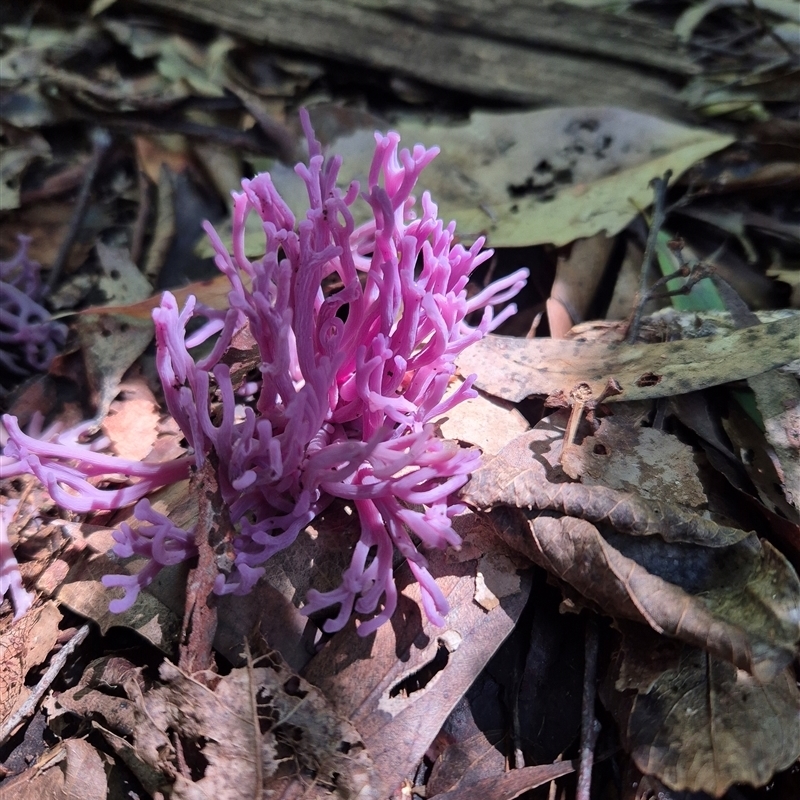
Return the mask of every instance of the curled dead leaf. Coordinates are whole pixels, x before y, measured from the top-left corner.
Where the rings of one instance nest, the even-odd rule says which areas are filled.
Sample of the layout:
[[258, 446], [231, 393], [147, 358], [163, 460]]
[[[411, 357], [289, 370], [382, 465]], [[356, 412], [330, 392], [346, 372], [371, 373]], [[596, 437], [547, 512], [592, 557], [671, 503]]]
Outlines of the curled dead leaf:
[[545, 421], [519, 438], [475, 473], [461, 494], [466, 501], [483, 508], [495, 506], [492, 517], [501, 538], [613, 617], [643, 622], [656, 631], [683, 640], [752, 673], [761, 680], [771, 680], [793, 660], [800, 634], [800, 581], [788, 561], [769, 543], [759, 541], [755, 534], [720, 525], [676, 504], [645, 500], [637, 495], [596, 486], [567, 483], [556, 472], [561, 444], [559, 427]]

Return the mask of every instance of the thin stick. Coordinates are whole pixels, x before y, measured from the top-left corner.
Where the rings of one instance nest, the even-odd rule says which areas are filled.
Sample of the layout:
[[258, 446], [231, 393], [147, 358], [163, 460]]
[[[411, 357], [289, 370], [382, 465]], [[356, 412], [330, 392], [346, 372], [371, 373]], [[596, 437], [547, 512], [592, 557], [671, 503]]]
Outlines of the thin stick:
[[4, 744], [20, 724], [33, 714], [39, 702], [64, 666], [72, 654], [87, 636], [91, 627], [87, 624], [80, 628], [70, 641], [54, 656], [50, 665], [31, 694], [12, 716], [7, 719], [0, 729], [0, 745]]
[[594, 750], [600, 730], [600, 725], [595, 716], [594, 711], [596, 691], [597, 658], [598, 648], [598, 635], [597, 624], [593, 618], [587, 618], [585, 636], [585, 663], [582, 705], [582, 718], [580, 762], [576, 795], [576, 800], [590, 800], [591, 777], [594, 760]]
[[99, 168], [112, 140], [108, 131], [102, 128], [94, 128], [91, 133], [92, 149], [91, 158], [87, 165], [79, 195], [77, 199], [67, 232], [61, 243], [55, 259], [51, 267], [46, 286], [46, 293], [51, 294], [60, 276], [81, 226], [89, 200], [91, 188]]
[[261, 800], [263, 793], [263, 770], [262, 741], [258, 710], [257, 688], [254, 673], [254, 663], [248, 642], [245, 640], [244, 645], [247, 665], [252, 719], [254, 735], [254, 784], [252, 796], [252, 800]]
[[645, 305], [647, 301], [647, 280], [655, 253], [658, 234], [666, 220], [667, 213], [666, 202], [666, 196], [670, 178], [672, 174], [671, 170], [667, 170], [662, 178], [656, 178], [651, 182], [655, 195], [655, 203], [642, 264], [637, 306], [626, 336], [627, 343], [632, 344], [636, 342]]

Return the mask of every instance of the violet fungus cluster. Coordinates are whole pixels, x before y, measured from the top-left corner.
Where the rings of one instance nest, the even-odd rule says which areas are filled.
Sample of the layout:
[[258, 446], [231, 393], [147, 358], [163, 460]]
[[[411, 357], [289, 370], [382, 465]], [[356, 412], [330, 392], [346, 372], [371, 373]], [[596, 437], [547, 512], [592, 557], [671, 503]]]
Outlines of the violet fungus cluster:
[[46, 370], [57, 353], [65, 343], [67, 330], [63, 324], [52, 321], [49, 312], [41, 304], [43, 289], [40, 279], [40, 264], [29, 257], [28, 250], [31, 241], [29, 237], [19, 235], [19, 250], [12, 259], [0, 262], [0, 367], [22, 377], [32, 372]]
[[[128, 608], [161, 567], [195, 555], [194, 532], [182, 530], [152, 508], [146, 498], [154, 489], [184, 479], [214, 453], [219, 488], [234, 528], [231, 571], [218, 576], [215, 589], [220, 594], [249, 592], [261, 576], [267, 558], [291, 545], [302, 530], [337, 497], [349, 502], [359, 515], [360, 537], [339, 588], [326, 593], [310, 592], [303, 612], [312, 613], [338, 605], [338, 613], [323, 625], [328, 632], [341, 629], [354, 612], [366, 616], [358, 632], [370, 634], [390, 618], [398, 602], [392, 561], [399, 550], [419, 583], [428, 619], [441, 626], [449, 605], [429, 572], [421, 549], [459, 546], [451, 519], [464, 509], [452, 497], [478, 465], [479, 453], [435, 436], [433, 421], [473, 394], [472, 378], [454, 386], [455, 357], [516, 311], [512, 304], [495, 316], [490, 306], [510, 300], [523, 285], [528, 272], [523, 269], [468, 298], [466, 288], [470, 273], [492, 255], [479, 240], [469, 249], [454, 241], [454, 223], [444, 226], [428, 193], [423, 194], [418, 214], [411, 193], [421, 172], [438, 151], [420, 146], [398, 152], [398, 134], [379, 135], [365, 193], [354, 182], [345, 193], [335, 187], [341, 159], [324, 157], [304, 114], [311, 163], [295, 167], [308, 193], [309, 211], [298, 223], [266, 173], [242, 182], [242, 193], [234, 193], [232, 254], [209, 224], [205, 226], [216, 252], [216, 264], [230, 282], [229, 309], [188, 334], [187, 327], [198, 311], [193, 297], [181, 309], [168, 291], [154, 313], [158, 367], [168, 410], [180, 426], [191, 452], [167, 463], [133, 462], [38, 441], [22, 433], [13, 418], [4, 418], [10, 437], [6, 451], [38, 477], [60, 505], [79, 512], [122, 507], [136, 502], [137, 529], [126, 525], [115, 533], [118, 556], [144, 555], [149, 563], [137, 576], [106, 576], [106, 586], [122, 586], [126, 596], [111, 603], [115, 612]], [[260, 354], [257, 380], [235, 386], [223, 358], [235, 334], [247, 325]], [[245, 220], [253, 212], [262, 220], [265, 254], [252, 261], [245, 252]], [[349, 208], [360, 198], [371, 206], [372, 220], [356, 228]], [[97, 488], [99, 478], [124, 473], [136, 480], [120, 488]], [[482, 309], [481, 321], [473, 328], [464, 319]], [[194, 357], [191, 352], [203, 343], [206, 355]], [[322, 293], [333, 277], [338, 288]]]

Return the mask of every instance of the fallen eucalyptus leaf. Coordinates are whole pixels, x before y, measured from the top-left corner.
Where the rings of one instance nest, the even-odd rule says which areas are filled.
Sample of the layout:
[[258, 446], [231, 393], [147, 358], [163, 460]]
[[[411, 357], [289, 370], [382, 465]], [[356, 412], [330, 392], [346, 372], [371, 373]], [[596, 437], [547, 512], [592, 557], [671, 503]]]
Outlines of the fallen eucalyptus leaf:
[[[651, 180], [671, 169], [674, 179], [699, 160], [733, 142], [732, 137], [666, 122], [657, 118], [617, 108], [578, 107], [507, 113], [474, 112], [466, 124], [427, 124], [410, 119], [389, 126], [399, 132], [406, 148], [418, 142], [441, 147], [441, 153], [419, 179], [417, 195], [427, 189], [439, 206], [441, 219], [455, 219], [460, 236], [470, 240], [487, 233], [492, 246], [517, 247], [543, 243], [561, 245], [602, 232], [611, 238], [652, 202]], [[343, 156], [344, 164], [338, 183], [346, 187], [355, 178], [364, 186], [374, 146], [372, 130], [361, 130], [330, 142], [330, 150]], [[301, 183], [291, 168], [278, 164], [270, 171], [277, 188], [296, 214], [303, 213], [307, 205]], [[358, 203], [354, 206], [357, 222], [365, 220], [366, 204]], [[263, 233], [250, 240], [248, 246], [263, 249]]]
[[572, 340], [530, 339], [489, 335], [466, 350], [456, 360], [462, 374], [478, 373], [477, 388], [512, 402], [518, 402], [530, 395], [565, 396], [579, 383], [589, 384], [595, 398], [602, 393], [611, 378], [621, 385], [621, 393], [607, 398], [605, 402], [619, 402], [672, 396], [754, 376], [791, 362], [800, 357], [800, 340], [797, 335], [797, 319], [790, 316], [723, 335], [651, 344], [632, 344]]

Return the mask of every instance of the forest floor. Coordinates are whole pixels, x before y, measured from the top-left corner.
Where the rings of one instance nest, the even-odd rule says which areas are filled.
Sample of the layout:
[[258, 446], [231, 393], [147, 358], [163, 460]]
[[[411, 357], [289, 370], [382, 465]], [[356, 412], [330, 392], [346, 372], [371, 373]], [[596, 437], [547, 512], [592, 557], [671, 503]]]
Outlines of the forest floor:
[[[292, 798], [732, 800], [800, 797], [800, 122], [800, 20], [791, 0], [686, 1], [316, 0], [99, 0], [79, 2], [10, 3], [0, 33], [0, 411], [9, 415], [0, 430], [0, 797], [9, 799]], [[301, 447], [298, 487], [311, 480], [314, 447], [334, 430], [365, 455], [349, 477], [329, 480], [291, 545], [262, 560], [263, 576], [248, 594], [214, 594], [215, 578], [245, 579], [230, 566], [259, 510], [222, 499], [248, 496], [248, 472], [231, 483], [238, 452], [190, 445], [208, 439], [178, 408], [188, 391], [214, 430], [250, 430], [242, 444], [268, 435], [247, 420], [266, 414], [277, 442], [298, 406], [258, 400], [264, 381], [284, 369], [252, 319], [217, 356], [200, 389], [189, 378], [165, 378], [166, 322], [155, 345], [153, 316], [194, 296], [207, 319], [223, 319], [233, 298], [255, 301], [271, 229], [261, 221], [317, 209], [313, 230], [326, 237], [344, 218], [334, 193], [311, 201], [294, 165], [310, 161], [301, 108], [327, 156], [341, 155], [340, 190], [357, 180], [364, 194], [350, 197], [355, 225], [383, 224], [381, 205], [404, 190], [370, 169], [379, 132], [397, 131], [401, 147], [439, 147], [414, 188], [418, 218], [428, 191], [444, 224], [456, 221], [448, 270], [481, 236], [494, 251], [450, 294], [425, 284], [431, 251], [418, 250], [392, 306], [388, 277], [374, 291], [390, 341], [416, 308], [418, 337], [407, 359], [381, 366], [385, 386], [398, 366], [407, 371], [378, 406], [341, 426], [333, 410]], [[352, 253], [374, 264], [349, 286], [340, 253], [315, 266], [292, 250], [296, 227], [287, 222], [277, 254], [294, 268], [271, 286], [291, 288], [283, 330], [303, 331], [302, 275], [314, 275], [314, 345], [330, 331], [355, 327], [378, 269], [379, 237], [352, 235]], [[453, 392], [472, 374], [476, 396], [422, 422], [414, 438], [385, 408], [414, 409], [415, 371], [445, 331], [454, 343], [481, 314], [447, 322], [496, 280], [519, 289], [502, 324], [475, 344], [430, 356]], [[230, 192], [265, 171], [287, 207], [265, 206], [237, 221]], [[366, 431], [378, 411], [404, 465], [380, 471]], [[300, 500], [276, 478], [263, 492], [272, 513], [299, 514]], [[337, 409], [367, 385], [354, 379], [320, 392]], [[392, 496], [382, 505], [357, 484], [366, 469]], [[472, 464], [446, 497], [431, 500], [457, 465]], [[410, 239], [393, 238], [384, 257], [395, 269]], [[148, 484], [147, 469], [170, 462], [174, 478]], [[367, 533], [369, 508], [394, 560]], [[217, 268], [233, 241], [236, 279]], [[382, 626], [369, 620], [390, 606], [397, 585], [397, 609]], [[432, 518], [450, 504], [462, 507], [452, 521]], [[112, 586], [142, 588], [132, 605]], [[258, 463], [261, 476], [276, 468], [272, 450]], [[309, 349], [287, 333], [282, 353]], [[344, 600], [361, 557], [362, 583]], [[346, 470], [347, 458], [329, 456], [326, 469]], [[326, 611], [317, 593], [339, 596]], [[135, 577], [164, 564], [152, 582]], [[509, 275], [528, 270], [523, 289]]]

